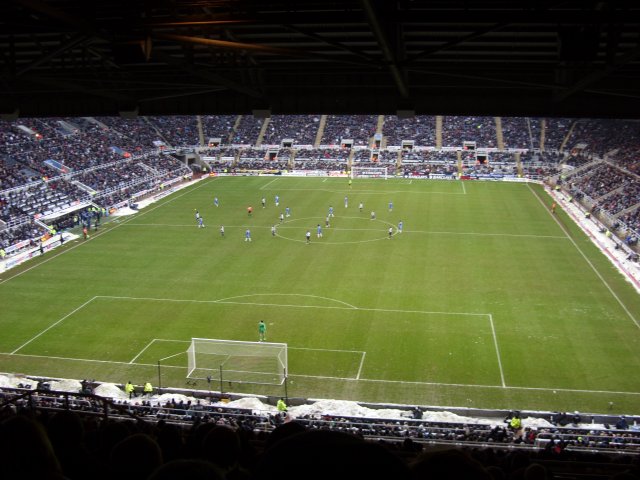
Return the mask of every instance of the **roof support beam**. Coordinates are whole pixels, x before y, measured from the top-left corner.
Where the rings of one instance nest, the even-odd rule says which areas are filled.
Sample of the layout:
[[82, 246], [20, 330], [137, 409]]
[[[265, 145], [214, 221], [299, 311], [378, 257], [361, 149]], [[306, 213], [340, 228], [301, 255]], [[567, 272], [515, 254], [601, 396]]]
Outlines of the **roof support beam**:
[[446, 43], [440, 46], [425, 50], [408, 58], [403, 64], [408, 65], [416, 61], [427, 57], [435, 53], [445, 51], [464, 43], [475, 39], [485, 35], [485, 34], [496, 31], [508, 25], [508, 23], [501, 23], [499, 24], [495, 24], [471, 33], [460, 38]]
[[88, 40], [88, 37], [83, 34], [79, 34], [74, 36], [61, 45], [56, 49], [45, 55], [19, 70], [16, 74], [17, 77], [27, 72], [32, 69], [44, 64], [56, 57], [62, 53]]
[[584, 90], [589, 86], [608, 76], [618, 69], [632, 61], [640, 57], [640, 44], [636, 48], [623, 55], [615, 61], [609, 66], [602, 70], [596, 71], [584, 77], [572, 86], [571, 87], [561, 91], [553, 97], [554, 102], [560, 102], [574, 94]]
[[232, 80], [223, 77], [217, 74], [209, 73], [184, 62], [179, 59], [157, 49], [153, 49], [152, 56], [156, 59], [194, 75], [202, 78], [217, 85], [221, 85], [229, 89], [254, 98], [262, 98], [262, 93], [248, 87], [243, 86]]
[[395, 53], [386, 35], [378, 18], [377, 12], [372, 4], [372, 0], [360, 0], [368, 23], [383, 53], [384, 57], [400, 95], [404, 99], [409, 99], [409, 93], [403, 73], [399, 67]]

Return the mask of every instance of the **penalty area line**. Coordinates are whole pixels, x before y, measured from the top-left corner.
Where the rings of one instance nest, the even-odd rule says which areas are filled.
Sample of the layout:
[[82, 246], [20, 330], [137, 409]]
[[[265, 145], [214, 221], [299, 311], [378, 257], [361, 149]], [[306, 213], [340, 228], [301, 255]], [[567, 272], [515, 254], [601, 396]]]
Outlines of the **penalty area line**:
[[[155, 342], [171, 342], [186, 343], [190, 343], [189, 341], [183, 340], [159, 339], [153, 338], [128, 364], [134, 364], [137, 359]], [[187, 352], [181, 352], [159, 359], [160, 362], [177, 356], [182, 355]]]
[[155, 342], [155, 339], [152, 339], [134, 358], [128, 363], [131, 364], [132, 364]]
[[[139, 363], [131, 363], [124, 361], [102, 360], [97, 359], [77, 358], [54, 356], [44, 355], [26, 354], [0, 353], [0, 354], [20, 356], [21, 357], [38, 358], [56, 360], [68, 361], [87, 362], [105, 364], [132, 366], [136, 366], [153, 367], [157, 368], [157, 364]], [[186, 370], [186, 366], [163, 365], [162, 368], [177, 368]]]
[[359, 380], [362, 370], [366, 354], [366, 352], [362, 352], [362, 355], [360, 365], [356, 376], [356, 380]]
[[506, 387], [502, 363], [495, 329], [492, 314], [488, 314], [494, 343], [500, 374], [501, 379], [502, 387]]

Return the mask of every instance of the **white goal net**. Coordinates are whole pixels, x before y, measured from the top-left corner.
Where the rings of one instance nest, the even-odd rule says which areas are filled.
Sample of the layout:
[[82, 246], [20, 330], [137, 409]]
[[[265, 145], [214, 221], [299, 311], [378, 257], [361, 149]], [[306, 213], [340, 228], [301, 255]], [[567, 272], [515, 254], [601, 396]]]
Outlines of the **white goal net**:
[[387, 167], [364, 167], [352, 166], [350, 174], [350, 178], [383, 178], [386, 180], [388, 177], [388, 171]]
[[188, 378], [239, 383], [251, 383], [277, 385], [284, 383], [287, 372], [287, 344], [283, 343], [254, 342], [196, 338], [192, 338], [191, 343], [187, 351], [188, 361]]

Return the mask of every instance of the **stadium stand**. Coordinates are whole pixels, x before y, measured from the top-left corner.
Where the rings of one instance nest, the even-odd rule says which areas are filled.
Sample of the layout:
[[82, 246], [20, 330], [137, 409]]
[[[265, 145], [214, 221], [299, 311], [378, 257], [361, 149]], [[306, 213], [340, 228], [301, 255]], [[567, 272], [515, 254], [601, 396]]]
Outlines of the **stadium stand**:
[[240, 145], [247, 145], [254, 146], [258, 141], [259, 136], [264, 120], [262, 119], [257, 119], [252, 116], [242, 116], [233, 132], [231, 144]]
[[197, 128], [196, 117], [192, 116], [158, 116], [152, 117], [151, 121], [158, 131], [162, 138], [166, 140], [171, 146], [190, 146], [199, 145], [199, 137]]
[[509, 148], [533, 150], [534, 148], [538, 148], [534, 139], [534, 129], [531, 128], [530, 119], [522, 117], [502, 117], [502, 133], [504, 140], [504, 148]]
[[350, 153], [350, 149], [338, 148], [326, 148], [322, 149], [305, 149], [297, 151], [295, 157], [294, 168], [300, 170], [319, 170], [327, 172], [330, 171], [346, 171], [348, 158]]
[[205, 115], [201, 117], [204, 139], [208, 143], [210, 139], [220, 138], [222, 146], [230, 143], [230, 138], [233, 132], [238, 117], [234, 115]]
[[443, 119], [442, 145], [448, 147], [456, 147], [461, 148], [464, 141], [475, 141], [478, 148], [489, 148], [497, 146], [497, 135], [494, 117], [459, 117], [445, 116]]
[[564, 141], [570, 131], [573, 121], [569, 119], [553, 118], [544, 119], [544, 127], [543, 131], [544, 135], [543, 150], [548, 151], [560, 151]]
[[[418, 176], [468, 174], [475, 176], [520, 176], [538, 180], [553, 176], [573, 177], [573, 191], [580, 198], [600, 199], [597, 210], [612, 219], [623, 237], [637, 238], [639, 226], [637, 207], [638, 163], [636, 154], [637, 122], [618, 120], [506, 117], [497, 122], [493, 117], [442, 117], [441, 145], [459, 150], [464, 141], [475, 142], [478, 149], [490, 149], [486, 163], [478, 162], [473, 152], [461, 152], [459, 168], [457, 151], [435, 150], [437, 116], [418, 116], [410, 120], [387, 115], [381, 125], [376, 115], [326, 115], [323, 128], [320, 115], [276, 116], [265, 120], [247, 116], [222, 115], [195, 117], [184, 116], [123, 118], [101, 117], [42, 119], [20, 119], [13, 122], [0, 121], [0, 219], [5, 225], [1, 232], [4, 244], [20, 241], [23, 235], [34, 237], [42, 228], [31, 226], [28, 216], [57, 210], [76, 202], [98, 199], [106, 206], [124, 202], [138, 191], [153, 188], [170, 178], [188, 172], [183, 163], [169, 156], [151, 156], [148, 152], [157, 152], [166, 147], [200, 144], [198, 126], [200, 121], [204, 140], [219, 139], [220, 146], [199, 151], [200, 157], [208, 157], [207, 169], [218, 172], [296, 170], [346, 171], [351, 164], [359, 166], [387, 166], [390, 175]], [[518, 159], [504, 151], [496, 151], [499, 132], [505, 149], [525, 150]], [[380, 125], [383, 141], [382, 149], [370, 150], [373, 138]], [[285, 138], [307, 146], [303, 149], [279, 148]], [[415, 142], [399, 155], [385, 146], [400, 147], [403, 139]], [[322, 134], [319, 148], [311, 147], [320, 129]], [[258, 142], [278, 147], [269, 154]], [[346, 148], [338, 148], [344, 139], [354, 142]], [[597, 162], [605, 156], [609, 166], [605, 169]], [[593, 163], [592, 171], [580, 170]], [[266, 120], [264, 138], [259, 138]], [[132, 161], [131, 155], [146, 159]], [[573, 169], [563, 173], [563, 165]]]
[[375, 135], [377, 126], [377, 117], [373, 115], [328, 115], [320, 145], [328, 145], [339, 146], [343, 140], [353, 140], [353, 146], [369, 146], [371, 139]]
[[401, 146], [403, 140], [415, 142], [415, 146], [436, 146], [435, 138], [436, 124], [435, 116], [416, 116], [413, 118], [399, 118], [396, 116], [385, 116], [383, 130], [383, 134], [386, 138], [386, 146]]
[[[86, 381], [81, 382], [82, 393], [50, 392], [47, 381], [41, 381], [37, 391], [30, 385], [0, 390], [0, 435], [0, 469], [6, 479], [19, 474], [28, 479], [47, 457], [46, 465], [61, 476], [44, 478], [111, 478], [115, 475], [125, 478], [168, 478], [153, 476], [179, 462], [198, 459], [220, 470], [223, 478], [298, 478], [311, 468], [318, 468], [309, 457], [319, 455], [326, 464], [322, 469], [355, 469], [362, 473], [365, 464], [384, 470], [370, 472], [369, 478], [438, 478], [446, 474], [461, 478], [516, 478], [535, 468], [543, 468], [546, 477], [606, 479], [623, 472], [633, 475], [638, 473], [637, 453], [640, 449], [640, 432], [631, 428], [637, 419], [620, 417], [605, 418], [605, 428], [586, 427], [580, 422], [593, 420], [579, 415], [553, 412], [546, 427], [526, 427], [527, 414], [523, 412], [504, 412], [504, 418], [488, 424], [422, 420], [424, 412], [418, 408], [407, 409], [405, 419], [372, 418], [321, 414], [306, 414], [295, 417], [283, 412], [228, 406], [213, 399], [188, 399], [177, 393], [163, 395], [159, 401], [143, 395], [130, 401], [106, 399], [91, 393], [96, 384]], [[286, 460], [283, 456], [277, 445], [286, 445]], [[442, 456], [434, 465], [433, 458]], [[50, 450], [41, 447], [49, 443]]]
[[[31, 466], [36, 445], [54, 445], [47, 457], [52, 472], [57, 471], [61, 478], [82, 478], [89, 470], [93, 479], [121, 474], [124, 463], [108, 463], [116, 458], [125, 463], [122, 442], [136, 455], [150, 445], [161, 452], [145, 471], [131, 459], [136, 478], [147, 478], [154, 468], [168, 468], [174, 462], [200, 458], [218, 466], [230, 478], [263, 478], [274, 471], [278, 451], [270, 449], [276, 438], [324, 431], [381, 447], [395, 460], [393, 478], [435, 470], [433, 446], [448, 448], [448, 457], [437, 460], [449, 474], [462, 462], [480, 478], [517, 478], [535, 466], [562, 478], [607, 478], [629, 470], [638, 476], [637, 456], [640, 440], [635, 419], [609, 419], [609, 429], [587, 428], [561, 412], [551, 418], [554, 427], [513, 429], [506, 423], [496, 426], [427, 421], [411, 416], [401, 420], [325, 415], [303, 415], [295, 419], [275, 413], [172, 400], [157, 405], [145, 398], [135, 402], [111, 402], [96, 396], [5, 388], [0, 389], [0, 438], [5, 439], [0, 449], [2, 472]], [[304, 170], [346, 171], [350, 164], [361, 166], [387, 166], [391, 175], [456, 178], [460, 167], [465, 175], [520, 176], [536, 179], [555, 177], [577, 200], [589, 199], [592, 213], [607, 215], [625, 244], [636, 247], [640, 229], [640, 185], [636, 121], [502, 118], [501, 129], [505, 149], [523, 149], [523, 154], [497, 150], [498, 134], [494, 117], [442, 117], [442, 144], [458, 150], [436, 150], [436, 116], [416, 117], [415, 122], [387, 115], [381, 130], [387, 146], [399, 146], [403, 140], [414, 140], [414, 148], [399, 151], [369, 148], [378, 127], [378, 116], [327, 116], [319, 148], [279, 148], [285, 137], [305, 145], [314, 144], [321, 116], [271, 117], [261, 140], [262, 120], [247, 116], [201, 116], [204, 139], [221, 138], [221, 146], [201, 149], [197, 154], [214, 158], [207, 166], [217, 172]], [[129, 203], [133, 197], [162, 188], [163, 183], [191, 173], [183, 160], [161, 152], [161, 146], [199, 145], [198, 121], [195, 116], [123, 119], [107, 117], [90, 118], [22, 119], [12, 122], [0, 121], [0, 246], [5, 249], [23, 242], [32, 248], [48, 231], [35, 217], [67, 208], [75, 202], [93, 202], [103, 208]], [[213, 444], [214, 431], [221, 428], [236, 447], [236, 462], [231, 466], [204, 448]], [[70, 215], [61, 216], [54, 224], [57, 229], [91, 223], [94, 214], [84, 207], [75, 221]], [[462, 141], [476, 141], [478, 148], [491, 148], [486, 163], [478, 162], [475, 151], [461, 151]], [[256, 146], [260, 142], [279, 146], [273, 152]], [[339, 147], [346, 138], [353, 141], [355, 149]], [[24, 450], [18, 456], [7, 438]]]
[[274, 115], [269, 120], [263, 141], [262, 143], [266, 145], [280, 145], [286, 139], [291, 140], [293, 145], [313, 145], [318, 131], [320, 119], [320, 115]]

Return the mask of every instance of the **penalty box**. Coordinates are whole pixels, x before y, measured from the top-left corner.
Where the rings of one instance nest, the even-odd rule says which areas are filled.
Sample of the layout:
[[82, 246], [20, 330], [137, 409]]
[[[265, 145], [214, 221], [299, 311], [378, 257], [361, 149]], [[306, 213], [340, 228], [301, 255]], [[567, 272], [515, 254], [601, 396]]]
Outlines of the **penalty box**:
[[316, 297], [312, 303], [308, 298], [263, 295], [244, 297], [242, 301], [222, 300], [209, 301], [130, 297], [97, 296], [38, 335], [20, 353], [125, 362], [135, 364], [154, 364], [161, 359], [168, 366], [187, 367], [187, 347], [192, 337], [256, 341], [258, 320], [264, 319], [268, 326], [266, 340], [287, 343], [289, 348], [288, 374], [292, 376], [411, 381], [498, 384], [502, 373], [491, 315], [460, 312], [441, 312], [389, 309], [360, 308], [334, 300]]

